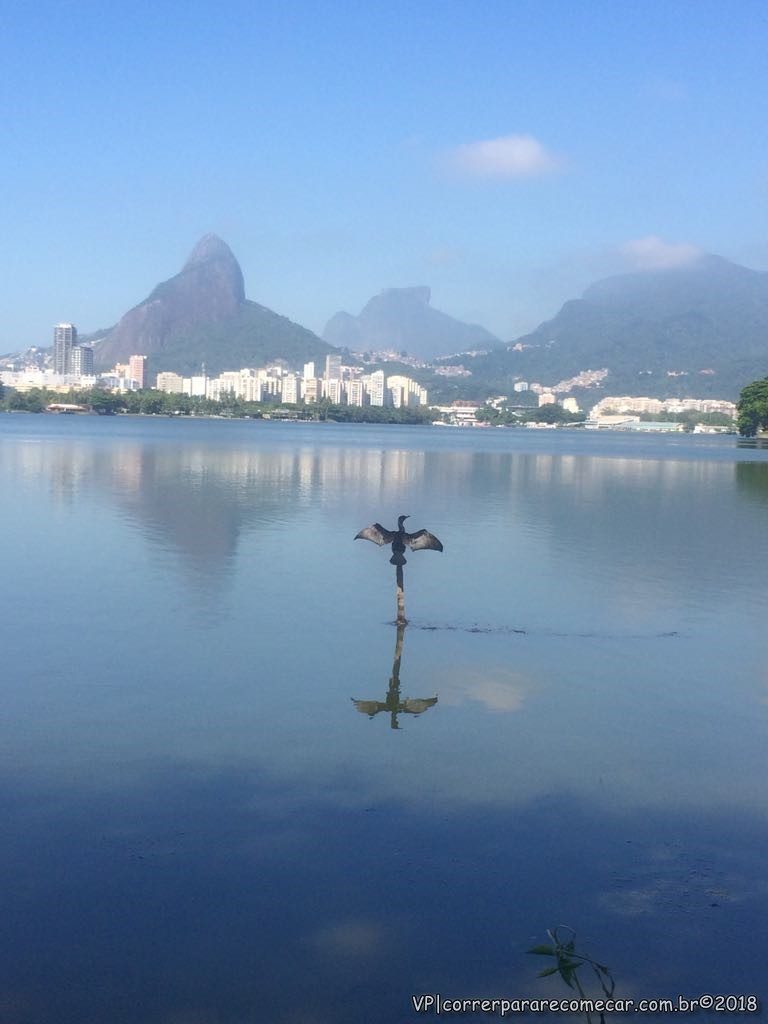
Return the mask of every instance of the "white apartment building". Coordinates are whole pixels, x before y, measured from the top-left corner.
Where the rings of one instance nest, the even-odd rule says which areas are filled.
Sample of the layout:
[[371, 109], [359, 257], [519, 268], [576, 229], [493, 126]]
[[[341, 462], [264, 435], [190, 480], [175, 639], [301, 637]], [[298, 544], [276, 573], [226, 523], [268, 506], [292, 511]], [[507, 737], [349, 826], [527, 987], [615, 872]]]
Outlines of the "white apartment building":
[[346, 382], [346, 389], [347, 403], [351, 406], [363, 407], [365, 403], [366, 392], [362, 380], [358, 379], [353, 379]]
[[188, 378], [183, 378], [183, 393], [193, 397], [207, 397], [207, 386], [208, 382], [206, 376], [199, 375]]
[[286, 404], [297, 404], [299, 400], [300, 394], [299, 380], [297, 376], [293, 374], [289, 374], [282, 378], [282, 393], [281, 391], [282, 402]]
[[363, 378], [363, 382], [370, 397], [370, 405], [374, 407], [384, 407], [387, 399], [386, 384], [384, 371], [379, 370]]
[[332, 404], [343, 404], [344, 398], [344, 388], [341, 379], [328, 379], [323, 382], [322, 392], [323, 390], [323, 396], [328, 398]]
[[420, 405], [427, 405], [427, 391], [415, 381], [407, 376], [397, 375], [390, 375], [386, 382], [391, 402], [396, 408], [405, 407], [412, 407]]
[[168, 372], [160, 372], [156, 378], [156, 389], [162, 392], [179, 394], [184, 393], [184, 378], [176, 373]]
[[301, 391], [301, 395], [305, 403], [310, 404], [315, 404], [321, 399], [323, 382], [320, 378], [305, 378], [302, 382]]

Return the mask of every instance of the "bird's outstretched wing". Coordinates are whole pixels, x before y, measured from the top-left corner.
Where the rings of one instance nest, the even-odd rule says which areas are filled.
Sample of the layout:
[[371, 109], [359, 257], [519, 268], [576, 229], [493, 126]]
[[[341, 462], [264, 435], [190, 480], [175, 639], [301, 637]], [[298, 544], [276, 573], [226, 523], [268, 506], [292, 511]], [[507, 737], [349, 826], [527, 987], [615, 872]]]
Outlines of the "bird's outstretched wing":
[[354, 539], [365, 539], [373, 542], [380, 546], [394, 542], [396, 534], [387, 530], [378, 523], [375, 523], [363, 529], [356, 535]]
[[427, 549], [433, 549], [439, 551], [443, 551], [443, 546], [439, 539], [428, 531], [423, 529], [413, 533], [404, 535], [404, 541], [412, 550]]

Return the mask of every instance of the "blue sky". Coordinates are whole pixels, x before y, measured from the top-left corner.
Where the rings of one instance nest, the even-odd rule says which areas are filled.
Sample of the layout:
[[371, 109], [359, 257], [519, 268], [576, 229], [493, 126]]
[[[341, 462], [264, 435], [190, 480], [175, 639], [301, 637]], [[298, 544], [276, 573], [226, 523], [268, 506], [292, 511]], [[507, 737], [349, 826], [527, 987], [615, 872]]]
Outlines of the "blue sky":
[[50, 342], [54, 322], [71, 319], [84, 332], [112, 324], [158, 282], [177, 273], [198, 238], [211, 230], [227, 240], [242, 265], [249, 297], [319, 332], [337, 309], [355, 313], [384, 287], [429, 284], [436, 308], [483, 324], [506, 340], [531, 329], [597, 278], [636, 267], [674, 265], [708, 250], [758, 269], [768, 269], [768, 9], [763, 2], [514, 0], [347, 2], [240, 2], [20, 2], [8, 0], [0, 9], [0, 201], [2, 308], [0, 351]]

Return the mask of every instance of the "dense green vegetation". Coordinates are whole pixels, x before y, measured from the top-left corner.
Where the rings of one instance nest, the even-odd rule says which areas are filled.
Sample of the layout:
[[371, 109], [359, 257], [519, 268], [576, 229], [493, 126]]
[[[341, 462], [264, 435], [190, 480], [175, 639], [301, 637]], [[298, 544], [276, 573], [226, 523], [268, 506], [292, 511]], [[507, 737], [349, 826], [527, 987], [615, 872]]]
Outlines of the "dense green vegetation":
[[73, 390], [65, 394], [35, 388], [23, 393], [8, 389], [0, 402], [0, 409], [7, 411], [22, 411], [40, 413], [51, 403], [69, 403], [83, 405], [100, 415], [129, 414], [233, 417], [238, 418], [262, 418], [316, 420], [340, 422], [400, 423], [417, 424], [430, 422], [434, 415], [426, 408], [397, 409], [389, 408], [364, 408], [334, 405], [326, 400], [314, 405], [278, 405], [267, 403], [246, 402], [233, 396], [217, 401], [180, 394], [172, 394], [149, 390], [117, 394], [99, 389], [83, 391]]
[[688, 410], [678, 413], [663, 411], [659, 413], [639, 413], [638, 415], [641, 421], [652, 422], [673, 422], [682, 423], [685, 430], [692, 430], [697, 424], [733, 428], [733, 419], [726, 414], [717, 412], [705, 413], [692, 410]]
[[768, 430], [768, 377], [754, 381], [742, 389], [737, 408], [738, 415], [737, 427], [740, 434], [749, 437], [753, 437], [761, 430]]
[[561, 424], [576, 424], [585, 422], [586, 416], [585, 412], [572, 413], [557, 405], [551, 404], [540, 407], [510, 409], [508, 408], [497, 409], [491, 406], [485, 406], [479, 409], [476, 415], [477, 420], [494, 426], [513, 425], [528, 422], [533, 422]]

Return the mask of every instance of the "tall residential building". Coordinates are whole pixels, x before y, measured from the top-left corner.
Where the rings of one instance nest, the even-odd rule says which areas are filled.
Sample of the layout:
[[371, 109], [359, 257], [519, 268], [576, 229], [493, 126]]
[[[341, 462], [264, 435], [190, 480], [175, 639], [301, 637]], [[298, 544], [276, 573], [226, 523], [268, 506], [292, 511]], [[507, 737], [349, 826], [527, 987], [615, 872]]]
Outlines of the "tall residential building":
[[325, 380], [341, 380], [341, 355], [334, 355], [330, 354], [326, 356], [325, 373]]
[[73, 345], [70, 351], [69, 358], [69, 368], [67, 373], [78, 376], [92, 376], [94, 372], [94, 358], [93, 349], [88, 346], [83, 346]]
[[379, 370], [369, 375], [365, 380], [370, 398], [370, 406], [381, 407], [385, 406], [388, 397], [385, 385], [385, 375], [383, 370]]
[[347, 382], [346, 388], [347, 398], [348, 405], [361, 407], [364, 405], [365, 397], [365, 393], [362, 380], [356, 379]]
[[282, 402], [285, 404], [297, 404], [299, 400], [299, 381], [297, 376], [293, 374], [289, 374], [282, 378]]
[[54, 329], [54, 339], [53, 368], [55, 373], [63, 375], [71, 372], [70, 365], [72, 348], [77, 344], [77, 331], [74, 325], [70, 323], [58, 323]]
[[329, 379], [323, 383], [324, 397], [327, 397], [331, 403], [337, 405], [342, 404], [344, 395], [344, 391], [342, 383], [340, 379]]
[[314, 361], [310, 361], [312, 362], [305, 363], [303, 369], [303, 380], [314, 379], [315, 377], [315, 365]]
[[147, 356], [137, 354], [130, 356], [128, 366], [128, 376], [141, 390], [145, 385]]

